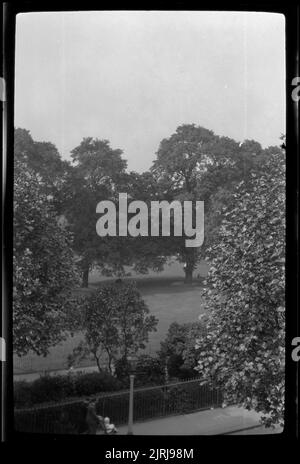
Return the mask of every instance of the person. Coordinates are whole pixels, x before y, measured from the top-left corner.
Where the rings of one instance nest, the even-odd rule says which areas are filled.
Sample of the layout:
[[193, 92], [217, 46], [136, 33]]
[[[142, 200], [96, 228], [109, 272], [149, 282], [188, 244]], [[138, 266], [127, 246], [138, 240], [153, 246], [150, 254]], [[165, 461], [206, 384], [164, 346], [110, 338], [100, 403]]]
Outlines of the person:
[[88, 428], [88, 432], [91, 434], [96, 434], [99, 429], [103, 429], [103, 417], [96, 414], [96, 406], [95, 401], [90, 401], [87, 406], [86, 421]]
[[106, 430], [106, 433], [110, 434], [117, 433], [118, 430], [117, 429], [114, 424], [111, 424], [110, 421], [109, 417], [105, 417], [104, 420], [104, 426]]

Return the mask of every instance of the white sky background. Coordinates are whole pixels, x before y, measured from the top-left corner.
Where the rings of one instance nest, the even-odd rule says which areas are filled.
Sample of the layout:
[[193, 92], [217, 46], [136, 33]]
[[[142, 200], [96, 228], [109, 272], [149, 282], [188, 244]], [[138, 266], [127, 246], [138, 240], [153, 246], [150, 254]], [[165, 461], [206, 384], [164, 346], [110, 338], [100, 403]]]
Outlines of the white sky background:
[[28, 129], [35, 140], [53, 142], [64, 158], [69, 158], [70, 152], [86, 136], [110, 140], [112, 148], [122, 148], [130, 170], [143, 171], [150, 168], [161, 140], [170, 136], [182, 123], [194, 123], [239, 141], [249, 138], [259, 141], [263, 146], [278, 145], [281, 133], [285, 133], [285, 21], [283, 15], [263, 13], [197, 12], [126, 12], [31, 13], [17, 15], [16, 49], [15, 126]]

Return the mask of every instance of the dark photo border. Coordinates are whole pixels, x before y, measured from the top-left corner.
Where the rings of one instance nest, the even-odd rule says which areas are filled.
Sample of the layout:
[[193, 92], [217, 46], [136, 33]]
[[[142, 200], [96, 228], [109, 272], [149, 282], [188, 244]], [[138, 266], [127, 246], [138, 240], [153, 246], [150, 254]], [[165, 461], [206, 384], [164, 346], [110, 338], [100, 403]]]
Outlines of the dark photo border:
[[[299, 319], [298, 312], [299, 304], [298, 291], [299, 269], [298, 222], [299, 206], [299, 163], [298, 102], [293, 100], [292, 93], [296, 86], [292, 84], [293, 79], [299, 75], [299, 2], [289, 5], [285, 2], [264, 1], [244, 2], [203, 2], [195, 3], [178, 1], [172, 2], [141, 2], [134, 4], [130, 2], [85, 2], [74, 4], [67, 3], [39, 2], [28, 1], [3, 4], [3, 74], [6, 86], [6, 101], [2, 102], [3, 108], [3, 131], [2, 148], [4, 164], [3, 181], [3, 240], [2, 244], [4, 266], [3, 279], [2, 335], [6, 342], [6, 361], [2, 363], [2, 441], [13, 442], [22, 442], [30, 440], [51, 441], [76, 441], [76, 447], [86, 442], [98, 446], [98, 462], [105, 462], [101, 448], [110, 448], [138, 450], [153, 448], [201, 448], [205, 441], [210, 446], [220, 442], [235, 446], [236, 442], [248, 443], [253, 441], [271, 443], [297, 439], [299, 435], [299, 418], [298, 389], [299, 363], [292, 360], [291, 354], [293, 349], [292, 340], [299, 335]], [[283, 433], [279, 434], [238, 436], [125, 436], [116, 436], [112, 439], [95, 436], [87, 436], [26, 434], [14, 431], [13, 408], [12, 291], [13, 167], [14, 127], [14, 65], [15, 43], [15, 21], [17, 13], [39, 11], [82, 11], [84, 10], [196, 10], [259, 11], [280, 13], [285, 15], [286, 23], [286, 114], [287, 118], [286, 145], [286, 164], [287, 168], [286, 183], [286, 308], [286, 385], [285, 408], [285, 425]], [[266, 91], [268, 91], [268, 82], [266, 82]]]

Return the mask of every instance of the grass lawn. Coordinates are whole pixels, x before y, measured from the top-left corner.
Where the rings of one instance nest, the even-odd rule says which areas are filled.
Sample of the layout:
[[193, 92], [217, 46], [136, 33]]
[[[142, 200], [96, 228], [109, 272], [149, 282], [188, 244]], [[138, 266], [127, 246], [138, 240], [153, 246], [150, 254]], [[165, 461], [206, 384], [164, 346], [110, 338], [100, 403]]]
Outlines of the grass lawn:
[[[150, 335], [148, 344], [145, 352], [149, 354], [153, 354], [160, 348], [160, 343], [164, 338], [170, 324], [175, 321], [180, 323], [196, 321], [199, 315], [205, 311], [201, 302], [201, 277], [205, 276], [207, 272], [207, 265], [204, 263], [200, 263], [195, 273], [195, 276], [200, 275], [200, 279], [196, 279], [192, 285], [184, 285], [183, 281], [184, 277], [182, 267], [177, 262], [165, 267], [164, 272], [158, 273], [151, 273], [142, 276], [133, 274], [129, 279], [135, 279], [139, 289], [150, 310], [151, 314], [155, 315], [159, 320], [157, 331]], [[41, 372], [59, 369], [65, 369], [68, 353], [69, 355], [82, 337], [78, 334], [72, 338], [72, 337], [51, 349], [49, 355], [45, 357], [38, 356], [34, 354], [29, 354], [21, 358], [14, 356], [14, 373], [19, 374], [29, 372]], [[91, 272], [89, 289], [83, 291], [88, 292], [100, 285], [107, 279], [102, 277], [97, 271]], [[91, 365], [91, 362], [87, 360], [87, 362], [81, 365]]]

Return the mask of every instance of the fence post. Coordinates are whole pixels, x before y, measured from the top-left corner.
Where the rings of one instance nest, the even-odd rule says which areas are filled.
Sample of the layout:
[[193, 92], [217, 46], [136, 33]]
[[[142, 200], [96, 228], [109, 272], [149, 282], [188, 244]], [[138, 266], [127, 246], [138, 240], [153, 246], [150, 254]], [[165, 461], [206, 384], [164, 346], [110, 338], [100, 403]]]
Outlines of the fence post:
[[134, 379], [134, 375], [130, 375], [130, 383], [129, 402], [129, 408], [128, 427], [128, 435], [133, 435], [133, 397]]

